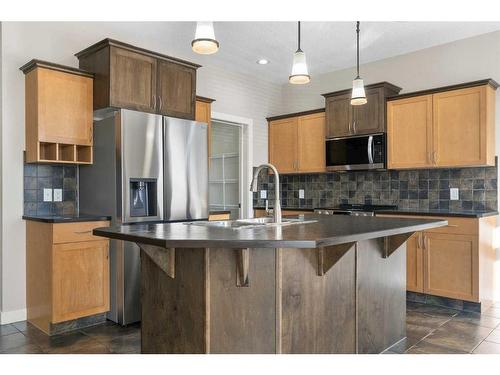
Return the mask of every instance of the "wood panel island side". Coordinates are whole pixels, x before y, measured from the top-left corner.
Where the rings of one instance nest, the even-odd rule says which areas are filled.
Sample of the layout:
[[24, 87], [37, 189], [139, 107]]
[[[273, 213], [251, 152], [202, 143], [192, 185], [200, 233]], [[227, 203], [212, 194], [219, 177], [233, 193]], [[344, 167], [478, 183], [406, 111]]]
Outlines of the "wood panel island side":
[[306, 222], [281, 225], [247, 225], [241, 221], [207, 225], [200, 222], [126, 225], [93, 230], [95, 235], [138, 243], [141, 249], [142, 353], [380, 353], [405, 337], [406, 296], [406, 240], [415, 232], [446, 225], [446, 221], [436, 220], [343, 216], [324, 216], [311, 214], [304, 217]]

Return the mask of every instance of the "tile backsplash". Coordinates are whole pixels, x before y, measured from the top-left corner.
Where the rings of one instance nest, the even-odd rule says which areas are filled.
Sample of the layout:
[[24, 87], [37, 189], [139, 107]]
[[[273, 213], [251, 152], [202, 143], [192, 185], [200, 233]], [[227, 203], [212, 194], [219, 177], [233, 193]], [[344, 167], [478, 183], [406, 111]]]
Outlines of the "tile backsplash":
[[[405, 208], [465, 210], [497, 210], [497, 167], [487, 167], [444, 169], [338, 172], [315, 174], [285, 175], [280, 176], [281, 201], [283, 207], [294, 207], [311, 208], [336, 206], [342, 203], [359, 204], [381, 204], [396, 205], [400, 208]], [[274, 176], [261, 173], [259, 180], [259, 190], [268, 190], [269, 205], [272, 206], [274, 197]], [[253, 202], [255, 206], [265, 206], [265, 200], [259, 198], [259, 193], [254, 193]], [[459, 188], [459, 200], [450, 200], [450, 188]], [[299, 188], [304, 190], [304, 199], [299, 199]]]
[[[48, 165], [24, 164], [24, 215], [72, 215], [77, 213], [78, 209], [78, 182], [77, 177], [78, 171], [76, 165]], [[43, 188], [59, 189], [63, 189], [63, 202], [43, 202]]]

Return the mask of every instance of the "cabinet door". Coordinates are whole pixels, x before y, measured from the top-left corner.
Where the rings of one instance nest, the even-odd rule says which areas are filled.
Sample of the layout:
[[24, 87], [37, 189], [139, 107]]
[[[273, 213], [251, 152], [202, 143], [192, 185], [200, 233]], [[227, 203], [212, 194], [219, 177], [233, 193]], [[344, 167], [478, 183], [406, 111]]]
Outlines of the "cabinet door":
[[153, 57], [114, 47], [111, 47], [110, 58], [110, 100], [111, 106], [147, 112], [155, 112], [156, 108], [156, 86], [157, 60]]
[[387, 118], [388, 158], [388, 169], [409, 168], [422, 168], [432, 166], [431, 160], [432, 140], [432, 95], [428, 95], [402, 99], [387, 102]]
[[326, 98], [325, 104], [326, 120], [326, 134], [328, 138], [347, 136], [352, 134], [352, 107], [350, 103], [351, 95], [349, 94], [340, 95]]
[[325, 113], [319, 113], [315, 114], [298, 117], [298, 133], [297, 137], [298, 147], [297, 165], [300, 172], [324, 172], [326, 168], [325, 155]]
[[377, 88], [375, 89], [369, 89], [366, 91], [367, 103], [359, 106], [353, 106], [353, 114], [352, 129], [355, 134], [359, 135], [377, 133], [385, 131], [384, 109], [385, 105], [384, 90]]
[[435, 163], [440, 167], [451, 166], [487, 165], [487, 126], [486, 103], [486, 86], [456, 90], [435, 94], [433, 96], [433, 115]]
[[158, 60], [158, 91], [159, 103], [157, 108], [159, 113], [164, 115], [193, 120], [195, 119], [196, 74], [196, 70], [179, 64], [166, 61]]
[[208, 127], [207, 129], [208, 153], [209, 158], [211, 154], [211, 103], [204, 102], [197, 100], [195, 107], [195, 121], [207, 123]]
[[408, 239], [406, 243], [407, 245], [407, 258], [406, 262], [407, 266], [407, 290], [415, 292], [423, 293], [423, 258], [422, 245], [423, 235], [420, 231]]
[[275, 166], [279, 173], [287, 173], [296, 172], [297, 168], [297, 163], [296, 159], [297, 153], [297, 126], [298, 120], [296, 117], [279, 120], [269, 122], [269, 162]]
[[38, 120], [38, 140], [42, 142], [51, 142], [69, 144], [92, 145], [93, 105], [93, 84], [91, 78], [48, 69], [39, 68], [29, 74], [37, 74], [38, 83], [37, 96]]
[[109, 311], [109, 241], [103, 241], [95, 241], [59, 244], [53, 246], [53, 268], [52, 272], [53, 292], [52, 298], [53, 310], [52, 324], [104, 312]]
[[478, 240], [477, 236], [424, 232], [424, 292], [429, 294], [477, 302], [479, 302], [478, 281]]

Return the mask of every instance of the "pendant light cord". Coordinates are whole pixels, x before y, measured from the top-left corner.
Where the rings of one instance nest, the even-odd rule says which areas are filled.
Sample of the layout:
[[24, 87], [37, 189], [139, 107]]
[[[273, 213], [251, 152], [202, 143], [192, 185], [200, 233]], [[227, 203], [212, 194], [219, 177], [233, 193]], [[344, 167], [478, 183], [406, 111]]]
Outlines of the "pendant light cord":
[[301, 51], [300, 45], [301, 41], [301, 24], [299, 20], [298, 22], [298, 50], [296, 51]]
[[360, 78], [359, 73], [359, 37], [360, 27], [360, 23], [361, 22], [357, 21], [356, 31], [357, 35], [357, 75], [356, 79], [358, 79]]

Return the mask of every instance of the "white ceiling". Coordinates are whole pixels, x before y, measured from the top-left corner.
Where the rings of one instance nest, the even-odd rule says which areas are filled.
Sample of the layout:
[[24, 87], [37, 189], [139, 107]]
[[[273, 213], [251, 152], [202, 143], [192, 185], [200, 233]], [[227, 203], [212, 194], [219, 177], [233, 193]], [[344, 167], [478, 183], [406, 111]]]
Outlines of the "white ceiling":
[[[217, 54], [208, 56], [196, 56], [192, 53], [194, 59], [203, 65], [214, 64], [230, 69], [248, 73], [276, 83], [285, 83], [290, 73], [293, 52], [297, 49], [297, 24], [292, 22], [215, 22], [216, 37], [220, 43], [220, 49]], [[500, 30], [500, 22], [362, 22], [360, 37], [360, 58], [362, 64], [477, 35]], [[351, 22], [305, 22], [301, 24], [302, 34], [301, 47], [306, 52], [309, 69], [311, 76], [332, 71], [355, 66], [355, 21]], [[189, 43], [194, 34], [194, 24], [187, 23], [181, 26], [188, 35], [182, 34], [186, 47], [190, 47]], [[270, 59], [270, 64], [262, 66], [255, 63], [260, 58]]]
[[[215, 22], [215, 34], [220, 44], [220, 50], [214, 55], [202, 56], [192, 52], [190, 44], [195, 32], [195, 22], [120, 22], [72, 23], [71, 32], [78, 36], [89, 34], [89, 28], [104, 37], [115, 37], [120, 40], [146, 48], [195, 62], [205, 66], [213, 65], [221, 68], [257, 76], [270, 82], [285, 83], [290, 73], [293, 54], [297, 47], [297, 22]], [[360, 46], [361, 64], [386, 58], [481, 34], [500, 30], [500, 22], [361, 22]], [[309, 69], [311, 76], [355, 66], [355, 21], [352, 22], [302, 22], [302, 48], [306, 52]], [[269, 65], [257, 65], [256, 60], [263, 58], [271, 60]], [[64, 28], [66, 35], [69, 31], [60, 23], [51, 23], [50, 28]], [[88, 41], [82, 41], [82, 49], [88, 45]], [[50, 25], [41, 23], [42, 27], [46, 28]], [[95, 36], [89, 36], [94, 43]]]

